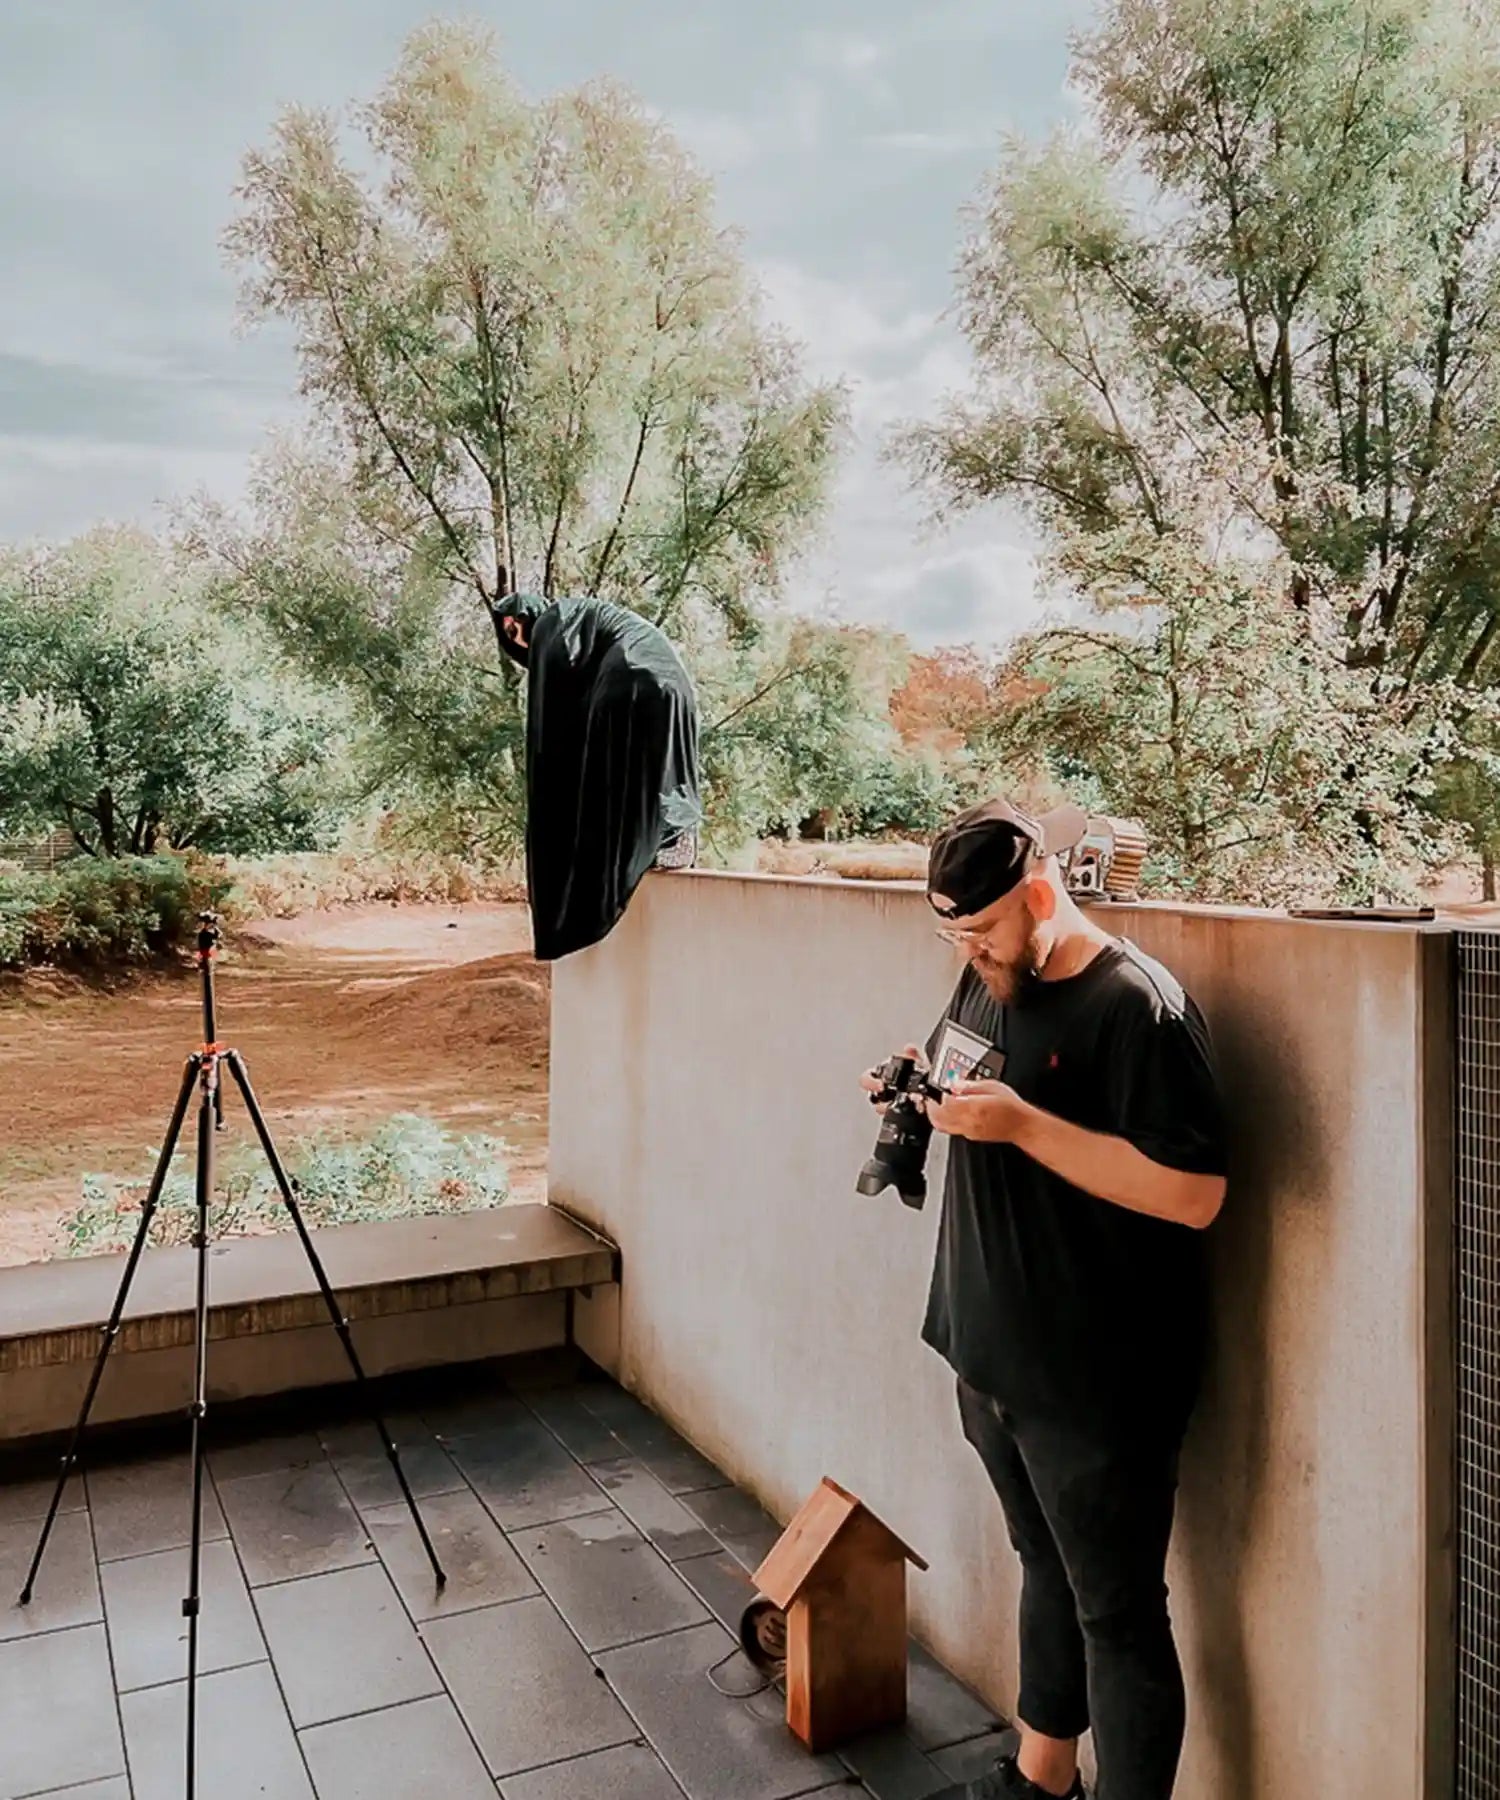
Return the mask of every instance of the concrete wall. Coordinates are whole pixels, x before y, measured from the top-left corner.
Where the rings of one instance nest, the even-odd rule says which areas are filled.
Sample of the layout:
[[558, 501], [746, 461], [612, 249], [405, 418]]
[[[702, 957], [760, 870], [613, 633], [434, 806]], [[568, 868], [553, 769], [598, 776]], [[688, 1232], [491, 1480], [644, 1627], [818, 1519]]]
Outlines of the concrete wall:
[[[1437, 1800], [1449, 1747], [1448, 1404], [1443, 1358], [1447, 1279], [1448, 939], [1411, 929], [1148, 907], [1110, 910], [1111, 926], [1175, 968], [1206, 1008], [1219, 1045], [1237, 1133], [1232, 1201], [1215, 1231], [1218, 1283], [1216, 1364], [1189, 1450], [1172, 1579], [1193, 1710], [1181, 1800], [1282, 1800], [1293, 1791]], [[994, 1498], [956, 1423], [951, 1374], [918, 1340], [938, 1214], [856, 1197], [852, 1183], [874, 1135], [857, 1072], [929, 1027], [946, 999], [954, 968], [912, 888], [680, 874], [652, 877], [607, 943], [558, 966], [553, 991], [552, 1197], [622, 1246], [623, 1285], [594, 1319], [580, 1306], [580, 1339], [784, 1520], [825, 1472], [863, 1496], [932, 1566], [912, 1580], [915, 1627], [943, 1659], [1006, 1711], [1014, 1704], [1016, 1570]]]

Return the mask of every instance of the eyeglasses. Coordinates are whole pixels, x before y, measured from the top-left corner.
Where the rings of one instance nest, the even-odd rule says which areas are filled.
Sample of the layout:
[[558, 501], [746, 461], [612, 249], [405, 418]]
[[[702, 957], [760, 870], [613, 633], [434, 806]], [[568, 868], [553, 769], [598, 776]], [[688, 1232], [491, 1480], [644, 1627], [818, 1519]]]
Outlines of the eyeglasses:
[[961, 948], [981, 943], [990, 937], [1000, 922], [995, 920], [990, 926], [978, 929], [974, 928], [940, 927], [935, 928], [936, 935], [945, 942], [955, 947]]

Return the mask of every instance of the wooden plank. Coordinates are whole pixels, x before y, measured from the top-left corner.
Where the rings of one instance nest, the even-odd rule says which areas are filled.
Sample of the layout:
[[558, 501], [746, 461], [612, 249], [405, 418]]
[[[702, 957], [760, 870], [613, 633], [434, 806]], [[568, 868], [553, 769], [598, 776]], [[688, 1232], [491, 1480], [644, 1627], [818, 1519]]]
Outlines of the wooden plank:
[[859, 1507], [859, 1502], [826, 1477], [789, 1523], [785, 1531], [753, 1576], [758, 1590], [783, 1608], [788, 1609]]

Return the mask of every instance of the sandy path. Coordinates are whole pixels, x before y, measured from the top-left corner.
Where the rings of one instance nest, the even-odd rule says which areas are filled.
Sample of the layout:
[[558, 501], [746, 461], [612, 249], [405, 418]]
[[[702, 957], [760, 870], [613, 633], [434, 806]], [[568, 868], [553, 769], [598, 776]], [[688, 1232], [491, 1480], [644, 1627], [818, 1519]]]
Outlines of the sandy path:
[[[402, 1110], [429, 1114], [456, 1129], [497, 1133], [512, 1143], [512, 1190], [522, 1199], [544, 1197], [547, 1117], [548, 976], [529, 956], [529, 926], [523, 906], [474, 905], [355, 908], [266, 923], [225, 947], [218, 974], [219, 1036], [241, 1050], [273, 1132], [281, 1142], [340, 1120], [375, 1121]], [[176, 1094], [184, 1059], [200, 1039], [196, 975], [151, 975], [109, 992], [63, 977], [33, 977], [0, 989], [0, 1266], [52, 1254], [59, 1220], [76, 1204], [86, 1171], [134, 1177], [148, 1171]], [[226, 1110], [235, 1139], [248, 1129], [236, 1098]]]

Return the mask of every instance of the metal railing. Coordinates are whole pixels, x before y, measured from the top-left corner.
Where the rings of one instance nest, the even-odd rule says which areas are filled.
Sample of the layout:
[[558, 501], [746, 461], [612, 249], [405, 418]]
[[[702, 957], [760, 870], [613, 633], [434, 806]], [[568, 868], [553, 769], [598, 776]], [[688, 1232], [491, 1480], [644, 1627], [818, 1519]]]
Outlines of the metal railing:
[[1456, 1800], [1500, 1800], [1500, 931], [1471, 931], [1458, 933], [1458, 1100], [1455, 1215], [1456, 1302], [1458, 1599]]

